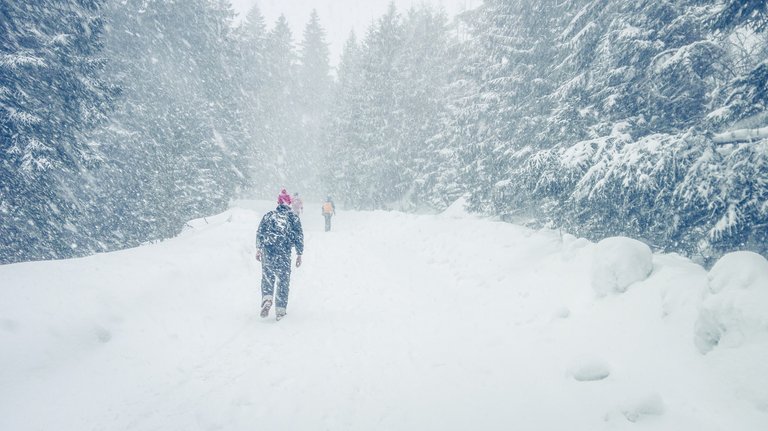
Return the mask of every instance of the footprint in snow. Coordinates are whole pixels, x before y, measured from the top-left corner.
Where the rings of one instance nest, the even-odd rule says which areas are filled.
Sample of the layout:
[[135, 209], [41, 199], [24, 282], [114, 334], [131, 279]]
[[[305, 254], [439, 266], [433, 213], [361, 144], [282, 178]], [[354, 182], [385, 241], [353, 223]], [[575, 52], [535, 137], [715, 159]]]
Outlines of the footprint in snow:
[[6, 331], [9, 332], [13, 333], [17, 331], [19, 326], [17, 322], [11, 319], [0, 319], [0, 328], [1, 328]]
[[617, 408], [608, 413], [605, 418], [606, 422], [618, 417], [622, 417], [628, 421], [634, 423], [642, 421], [651, 417], [658, 417], [665, 413], [666, 407], [662, 397], [657, 393], [649, 393], [630, 400], [624, 403]]
[[610, 374], [610, 367], [606, 362], [599, 359], [588, 358], [578, 360], [572, 365], [569, 374], [576, 380], [582, 382], [605, 380]]
[[96, 325], [93, 329], [94, 336], [99, 343], [105, 344], [111, 341], [112, 337], [112, 332], [102, 326]]
[[566, 307], [559, 307], [553, 314], [553, 320], [560, 319], [566, 319], [570, 317], [571, 313], [570, 309]]

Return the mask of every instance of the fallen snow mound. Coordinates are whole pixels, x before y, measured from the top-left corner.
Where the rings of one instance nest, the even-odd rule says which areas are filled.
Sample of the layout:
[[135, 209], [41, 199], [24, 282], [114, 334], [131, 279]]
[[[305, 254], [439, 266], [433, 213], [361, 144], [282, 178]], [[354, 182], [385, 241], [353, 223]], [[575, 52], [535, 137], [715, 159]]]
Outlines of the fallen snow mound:
[[468, 197], [464, 196], [459, 198], [441, 213], [445, 217], [457, 219], [467, 217], [468, 213], [466, 209], [467, 205], [467, 198]]
[[592, 272], [592, 286], [599, 296], [604, 296], [611, 293], [623, 293], [634, 283], [645, 280], [651, 273], [653, 269], [653, 255], [649, 247], [640, 241], [625, 237], [612, 237], [602, 240], [597, 244], [593, 259]]
[[695, 343], [701, 353], [707, 353], [717, 346], [737, 347], [758, 337], [768, 337], [768, 273], [768, 260], [755, 253], [743, 251], [728, 254], [722, 257], [709, 272], [708, 279], [709, 292], [701, 307], [695, 329]]
[[718, 260], [709, 273], [709, 290], [714, 294], [729, 290], [758, 289], [765, 286], [768, 282], [768, 261], [762, 256], [756, 253], [747, 251], [740, 251], [727, 254]]

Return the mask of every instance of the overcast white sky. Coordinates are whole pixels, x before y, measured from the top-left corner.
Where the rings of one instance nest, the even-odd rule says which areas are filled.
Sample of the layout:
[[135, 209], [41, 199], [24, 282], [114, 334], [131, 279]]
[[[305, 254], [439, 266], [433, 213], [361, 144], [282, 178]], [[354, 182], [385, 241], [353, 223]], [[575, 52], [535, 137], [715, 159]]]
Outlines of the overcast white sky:
[[[253, 4], [257, 3], [269, 26], [272, 26], [281, 13], [285, 14], [293, 30], [295, 42], [299, 42], [305, 25], [313, 8], [317, 10], [322, 23], [327, 32], [331, 53], [331, 63], [335, 66], [344, 43], [353, 28], [359, 39], [363, 37], [370, 23], [383, 14], [392, 0], [230, 0], [234, 8], [238, 12], [240, 17], [244, 16]], [[470, 8], [479, 6], [483, 0], [393, 0], [399, 10], [404, 11], [413, 5], [425, 4], [442, 5], [450, 16]]]

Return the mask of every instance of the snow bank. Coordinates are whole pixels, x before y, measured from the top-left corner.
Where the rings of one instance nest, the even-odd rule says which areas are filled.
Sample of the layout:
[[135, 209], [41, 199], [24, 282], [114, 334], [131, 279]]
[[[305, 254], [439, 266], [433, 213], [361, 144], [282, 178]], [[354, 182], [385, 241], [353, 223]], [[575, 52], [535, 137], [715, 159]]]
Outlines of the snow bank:
[[234, 207], [221, 213], [209, 216], [191, 220], [185, 223], [182, 229], [182, 234], [193, 232], [200, 232], [209, 229], [221, 227], [223, 225], [234, 223], [235, 224], [248, 223], [255, 224], [252, 220], [259, 220], [264, 211], [260, 209], [255, 211], [255, 208], [270, 208], [271, 203], [264, 201], [255, 201], [254, 208], [241, 207]]
[[747, 251], [729, 253], [722, 257], [713, 267], [709, 273], [709, 288], [711, 293], [717, 294], [727, 290], [740, 290], [764, 287], [768, 281], [768, 260], [756, 253]]
[[722, 257], [709, 272], [708, 293], [700, 310], [695, 331], [695, 343], [701, 353], [706, 354], [717, 346], [737, 347], [749, 341], [761, 337], [766, 341], [768, 334], [768, 260], [755, 253], [743, 251], [728, 254]]
[[219, 225], [223, 223], [228, 223], [232, 221], [232, 215], [231, 211], [225, 211], [225, 212], [215, 215], [192, 220], [186, 222], [182, 229], [182, 232], [187, 232], [193, 230], [199, 230]]
[[604, 296], [610, 293], [624, 293], [630, 285], [636, 282], [645, 280], [653, 270], [652, 253], [647, 245], [634, 239], [623, 237], [614, 237], [604, 239], [598, 243], [593, 257], [592, 274], [592, 286], [599, 296]]

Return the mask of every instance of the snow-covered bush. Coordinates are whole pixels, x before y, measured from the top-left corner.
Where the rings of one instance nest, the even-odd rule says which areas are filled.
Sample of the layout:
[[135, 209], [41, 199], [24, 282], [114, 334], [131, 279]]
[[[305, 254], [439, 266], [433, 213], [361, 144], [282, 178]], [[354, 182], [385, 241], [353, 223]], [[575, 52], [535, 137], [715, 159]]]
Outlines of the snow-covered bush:
[[768, 139], [760, 142], [720, 146], [710, 145], [703, 147], [697, 158], [690, 166], [683, 180], [678, 185], [675, 191], [675, 199], [679, 204], [678, 210], [688, 226], [680, 226], [683, 231], [681, 238], [689, 252], [708, 256], [716, 256], [724, 251], [747, 248], [763, 253], [768, 252], [768, 226], [765, 222], [768, 218], [768, 146]]
[[635, 139], [627, 131], [629, 125], [617, 125], [606, 136], [586, 140], [554, 149], [536, 150], [521, 150], [512, 156], [517, 166], [509, 172], [512, 179], [497, 182], [495, 196], [503, 213], [524, 210], [544, 224], [550, 223], [574, 234], [596, 240], [612, 236], [626, 236], [640, 238], [657, 248], [684, 253], [705, 265], [723, 253], [736, 249], [746, 249], [766, 254], [768, 241], [768, 186], [768, 140], [719, 146], [703, 136], [690, 133], [668, 134], [654, 134]]
[[[628, 132], [630, 125], [617, 125], [609, 136], [577, 144], [565, 150], [561, 161], [563, 169], [576, 175], [583, 171], [566, 202], [571, 209], [561, 222], [576, 234], [599, 238], [614, 236], [626, 236], [644, 238], [654, 244], [663, 244], [670, 223], [664, 212], [669, 210], [672, 193], [671, 184], [678, 182], [681, 174], [679, 150], [680, 140], [677, 136], [651, 135], [634, 141]], [[586, 144], [591, 151], [578, 150]]]
[[702, 305], [695, 328], [695, 344], [701, 353], [707, 353], [717, 346], [737, 347], [748, 341], [761, 337], [768, 342], [768, 260], [753, 252], [742, 251], [728, 254], [722, 257], [709, 272], [708, 293]]
[[652, 253], [647, 245], [634, 239], [623, 237], [611, 237], [598, 242], [593, 258], [592, 273], [592, 286], [598, 295], [604, 296], [611, 293], [624, 293], [631, 284], [646, 279], [653, 270]]

